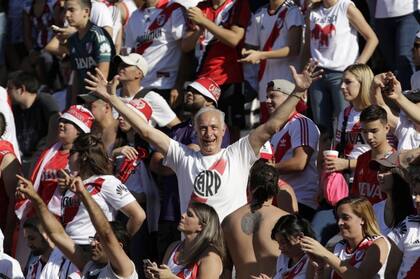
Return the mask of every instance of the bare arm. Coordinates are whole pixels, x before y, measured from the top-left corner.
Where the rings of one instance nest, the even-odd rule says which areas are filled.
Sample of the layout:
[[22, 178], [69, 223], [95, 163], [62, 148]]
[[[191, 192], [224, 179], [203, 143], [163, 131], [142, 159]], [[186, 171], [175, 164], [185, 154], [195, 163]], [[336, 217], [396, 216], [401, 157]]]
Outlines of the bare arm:
[[162, 162], [164, 158], [163, 154], [159, 152], [154, 152], [152, 155], [151, 159], [149, 164], [150, 170], [156, 174], [163, 176], [168, 176], [176, 174], [171, 169], [167, 167], [162, 165]]
[[117, 239], [107, 219], [98, 204], [94, 201], [89, 192], [85, 188], [81, 179], [78, 177], [71, 182], [70, 189], [77, 194], [85, 206], [89, 214], [92, 224], [93, 224], [100, 239], [101, 244], [107, 254], [109, 262], [110, 263], [115, 274], [122, 277], [127, 277], [133, 274], [134, 270], [134, 267], [131, 261], [124, 251], [121, 245]]
[[258, 155], [260, 149], [265, 142], [271, 138], [273, 134], [277, 132], [287, 121], [290, 115], [304, 95], [306, 90], [309, 88], [313, 80], [320, 78], [321, 72], [314, 72], [318, 62], [311, 60], [305, 67], [302, 74], [298, 74], [293, 66], [290, 66], [295, 83], [296, 86], [294, 92], [287, 98], [285, 102], [278, 107], [267, 122], [259, 126], [249, 134], [249, 141], [256, 155]]
[[366, 43], [360, 55], [356, 61], [357, 63], [361, 63], [365, 64], [369, 60], [378, 44], [378, 39], [376, 35], [364, 18], [362, 14], [354, 5], [350, 4], [347, 11], [347, 16], [349, 20], [351, 25], [359, 32], [366, 41]]
[[309, 160], [311, 157], [313, 153], [313, 149], [311, 147], [307, 146], [302, 146], [295, 148], [293, 151], [293, 155], [290, 159], [286, 160], [283, 160], [276, 164], [275, 165], [276, 169], [279, 170], [279, 173], [283, 173], [298, 172], [303, 171], [309, 162]]
[[126, 225], [126, 228], [130, 236], [133, 236], [140, 228], [146, 218], [146, 215], [144, 211], [137, 201], [134, 201], [120, 209], [128, 218], [128, 221]]
[[386, 239], [382, 238], [377, 239], [368, 249], [364, 258], [361, 264], [358, 268], [352, 266], [349, 262], [340, 260], [339, 258], [325, 248], [315, 240], [305, 236], [302, 241], [302, 249], [307, 252], [319, 257], [335, 271], [342, 279], [358, 279], [373, 278], [384, 264], [388, 256]]
[[275, 59], [295, 56], [299, 55], [301, 49], [301, 45], [302, 27], [300, 26], [292, 26], [288, 31], [287, 35], [288, 37], [288, 41], [287, 45], [281, 48], [273, 50], [268, 51], [256, 50], [249, 49], [242, 52], [243, 55], [247, 56], [239, 60], [239, 62], [257, 63], [261, 60], [270, 59]]
[[139, 115], [123, 103], [118, 96], [115, 95], [116, 88], [119, 82], [118, 81], [119, 76], [115, 76], [112, 81], [108, 84], [105, 78], [98, 68], [96, 68], [97, 75], [94, 76], [88, 72], [88, 79], [85, 79], [87, 85], [86, 89], [93, 91], [100, 97], [111, 104], [132, 126], [140, 136], [142, 138], [154, 146], [155, 146], [165, 157], [168, 151], [170, 143], [170, 139], [167, 135], [151, 126]]
[[198, 39], [202, 32], [201, 30], [197, 28], [198, 29], [194, 30], [187, 31], [185, 36], [181, 41], [181, 48], [183, 52], [188, 52], [192, 51], [195, 47]]
[[227, 29], [217, 25], [212, 21], [205, 17], [202, 12], [198, 7], [192, 7], [187, 10], [187, 15], [190, 20], [194, 23], [201, 27], [201, 28], [206, 29], [214, 35], [216, 39], [222, 42], [222, 43], [231, 47], [236, 47], [245, 35], [245, 31], [242, 27], [235, 25], [231, 26], [230, 29]]
[[21, 176], [17, 175], [19, 182], [17, 190], [17, 194], [23, 198], [27, 198], [31, 200], [33, 206], [36, 210], [38, 215], [45, 230], [50, 238], [61, 251], [79, 270], [83, 270], [84, 266], [85, 266], [89, 259], [85, 259], [84, 254], [76, 245], [72, 239], [65, 233], [64, 229], [60, 223], [52, 213], [50, 212], [40, 196], [36, 193], [31, 182]]
[[213, 252], [208, 252], [205, 256], [200, 259], [199, 264], [198, 271], [198, 275], [197, 279], [215, 279], [219, 278], [222, 273], [223, 269], [223, 264], [221, 259], [220, 256]]
[[110, 62], [101, 62], [97, 64], [97, 68], [98, 68], [105, 78], [108, 78], [109, 72]]

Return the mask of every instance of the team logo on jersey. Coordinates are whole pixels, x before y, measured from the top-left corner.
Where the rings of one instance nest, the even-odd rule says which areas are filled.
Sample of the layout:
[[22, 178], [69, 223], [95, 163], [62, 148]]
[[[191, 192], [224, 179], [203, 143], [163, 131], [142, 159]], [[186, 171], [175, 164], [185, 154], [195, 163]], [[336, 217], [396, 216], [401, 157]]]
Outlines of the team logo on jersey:
[[164, 14], [161, 14], [157, 17], [156, 22], [159, 27], [163, 26], [167, 19], [165, 18], [168, 17]]
[[282, 17], [278, 17], [275, 22], [276, 27], [279, 29], [281, 29], [283, 25], [284, 21]]
[[128, 191], [127, 187], [123, 184], [119, 184], [116, 188], [116, 193], [121, 196], [124, 195], [122, 194], [128, 192]]
[[208, 170], [201, 171], [196, 177], [194, 181], [194, 193], [202, 197], [208, 197], [216, 195], [220, 189], [221, 183], [222, 182], [221, 177], [225, 170], [227, 162], [223, 159], [220, 159]]
[[99, 50], [101, 54], [107, 54], [111, 53], [111, 48], [109, 44], [108, 43], [104, 43], [100, 45], [100, 49]]
[[90, 42], [86, 42], [85, 47], [86, 50], [89, 55], [92, 51], [92, 43]]

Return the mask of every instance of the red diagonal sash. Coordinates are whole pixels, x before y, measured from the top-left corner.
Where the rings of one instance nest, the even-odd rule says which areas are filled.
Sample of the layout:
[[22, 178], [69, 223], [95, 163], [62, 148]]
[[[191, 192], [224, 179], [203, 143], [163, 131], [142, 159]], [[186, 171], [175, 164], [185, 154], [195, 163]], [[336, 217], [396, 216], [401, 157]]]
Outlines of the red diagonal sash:
[[[168, 20], [171, 16], [172, 12], [178, 8], [184, 7], [177, 3], [172, 3], [169, 5], [165, 6], [161, 12], [159, 14], [149, 26], [148, 28], [148, 32], [149, 34], [153, 32], [159, 28], [165, 25]], [[153, 38], [152, 38], [144, 42], [140, 43], [139, 43], [133, 51], [133, 52], [141, 54], [143, 54], [149, 46], [150, 47], [153, 43]]]
[[[262, 50], [265, 51], [271, 51], [274, 44], [280, 33], [280, 30], [283, 28], [284, 22], [288, 9], [289, 8], [285, 7], [278, 13], [278, 17], [273, 26], [273, 28]], [[258, 80], [260, 81], [262, 78], [266, 68], [267, 60], [262, 60], [261, 62], [260, 60], [260, 65], [258, 73]]]

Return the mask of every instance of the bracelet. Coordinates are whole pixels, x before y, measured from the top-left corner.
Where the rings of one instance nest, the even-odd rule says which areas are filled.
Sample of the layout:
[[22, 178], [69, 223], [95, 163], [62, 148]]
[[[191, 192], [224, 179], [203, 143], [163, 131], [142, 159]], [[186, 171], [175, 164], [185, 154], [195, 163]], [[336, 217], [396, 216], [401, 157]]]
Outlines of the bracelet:
[[289, 95], [296, 98], [298, 98], [299, 100], [303, 100], [302, 97], [297, 96], [297, 95], [292, 93], [292, 94]]

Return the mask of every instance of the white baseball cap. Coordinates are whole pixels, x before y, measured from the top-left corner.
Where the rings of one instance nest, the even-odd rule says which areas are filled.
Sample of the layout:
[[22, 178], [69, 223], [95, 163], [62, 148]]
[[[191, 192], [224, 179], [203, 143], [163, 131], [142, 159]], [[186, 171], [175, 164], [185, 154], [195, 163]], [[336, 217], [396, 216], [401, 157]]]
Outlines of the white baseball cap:
[[138, 67], [142, 72], [144, 77], [145, 76], [146, 76], [148, 72], [148, 64], [144, 57], [141, 55], [137, 53], [130, 53], [129, 55], [125, 56], [121, 55], [117, 55], [114, 59], [121, 61], [125, 64]]

